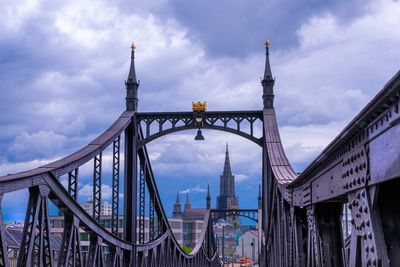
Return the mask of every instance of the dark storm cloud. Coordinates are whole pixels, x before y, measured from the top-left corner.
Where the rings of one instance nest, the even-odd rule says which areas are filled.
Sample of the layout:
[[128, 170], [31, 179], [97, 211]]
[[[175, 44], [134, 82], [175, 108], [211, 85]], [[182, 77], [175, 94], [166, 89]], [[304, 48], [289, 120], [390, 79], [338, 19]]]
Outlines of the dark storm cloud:
[[260, 0], [236, 1], [228, 0], [214, 1], [212, 5], [208, 1], [200, 0], [187, 1], [183, 0], [170, 1], [172, 13], [182, 24], [190, 29], [190, 35], [205, 46], [208, 54], [215, 56], [245, 56], [259, 50], [266, 37], [271, 39], [275, 47], [282, 49], [287, 49], [298, 45], [298, 39], [295, 33], [308, 18], [328, 12], [332, 13], [339, 17], [342, 22], [349, 22], [364, 12], [364, 7], [367, 6], [367, 1], [356, 0], [348, 1], [337, 0], [333, 1], [305, 0]]

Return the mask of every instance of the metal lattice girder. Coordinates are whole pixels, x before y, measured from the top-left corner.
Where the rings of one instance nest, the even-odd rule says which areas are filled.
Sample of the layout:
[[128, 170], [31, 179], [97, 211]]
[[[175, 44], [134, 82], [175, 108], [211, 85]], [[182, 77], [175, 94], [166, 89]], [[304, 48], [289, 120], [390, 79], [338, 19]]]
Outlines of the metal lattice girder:
[[68, 173], [68, 192], [71, 196], [73, 198], [76, 200], [77, 200], [78, 194], [77, 196], [78, 190], [78, 180], [79, 170], [77, 167], [76, 169]]
[[62, 242], [60, 251], [58, 259], [58, 267], [67, 266], [83, 266], [83, 258], [81, 246], [81, 242], [79, 228], [79, 219], [74, 215], [69, 213], [64, 216], [64, 229]]
[[154, 209], [155, 211], [154, 202], [155, 200], [154, 193], [152, 194], [148, 194], [150, 195], [149, 198], [149, 241], [150, 241], [154, 240], [155, 236], [155, 214]]
[[111, 246], [109, 246], [109, 259], [108, 266], [117, 267], [122, 267], [123, 265], [123, 253], [119, 247]]
[[94, 161], [93, 182], [93, 218], [98, 222], [100, 222], [101, 212], [101, 196], [102, 176], [102, 153], [100, 152], [99, 154], [94, 157]]
[[5, 234], [6, 234], [4, 229], [3, 222], [2, 208], [1, 203], [3, 198], [3, 194], [0, 194], [0, 266], [8, 267], [9, 265], [8, 256], [7, 243]]
[[113, 158], [112, 181], [112, 212], [111, 229], [113, 234], [118, 236], [118, 232], [119, 226], [118, 222], [119, 220], [119, 184], [120, 162], [120, 135], [113, 143]]
[[145, 241], [145, 181], [147, 169], [146, 168], [146, 163], [142, 161], [140, 161], [140, 165], [139, 186], [139, 240], [139, 244], [143, 244]]
[[50, 237], [50, 230], [48, 216], [48, 204], [47, 200], [49, 193], [49, 187], [42, 185], [29, 188], [30, 193], [22, 236], [19, 253], [17, 266], [29, 266], [33, 265], [38, 266], [53, 266], [53, 261]]
[[91, 234], [90, 232], [90, 242], [88, 256], [87, 263], [87, 267], [105, 267], [105, 264], [103, 256], [102, 245], [102, 240], [96, 233], [92, 232]]

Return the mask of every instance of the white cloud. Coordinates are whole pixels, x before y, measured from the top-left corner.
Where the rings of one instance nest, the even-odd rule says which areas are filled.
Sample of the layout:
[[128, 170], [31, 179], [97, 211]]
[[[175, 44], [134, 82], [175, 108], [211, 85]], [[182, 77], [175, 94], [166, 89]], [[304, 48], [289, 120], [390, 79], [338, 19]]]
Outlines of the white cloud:
[[5, 161], [6, 160], [0, 161], [0, 173], [1, 177], [3, 175], [15, 173], [28, 170], [31, 169], [47, 164], [57, 159], [58, 158], [55, 158], [51, 159], [39, 160], [39, 159], [21, 162], [14, 162], [16, 163]]
[[197, 187], [188, 188], [179, 192], [182, 194], [183, 194], [195, 192], [204, 192], [208, 191], [204, 188], [200, 187], [200, 185], [195, 186]]
[[[82, 188], [78, 190], [78, 196], [81, 197], [85, 198], [92, 197], [93, 195], [93, 185], [91, 184], [87, 184], [82, 187]], [[102, 199], [105, 200], [110, 200], [112, 196], [112, 190], [111, 186], [104, 184], [102, 184], [101, 191]]]
[[23, 132], [16, 137], [7, 152], [14, 155], [18, 158], [24, 159], [28, 158], [32, 155], [37, 155], [40, 157], [46, 157], [55, 155], [61, 151], [66, 141], [66, 137], [64, 135], [58, 134], [52, 131], [40, 131], [35, 133], [30, 134], [26, 132]]
[[249, 176], [248, 175], [240, 174], [235, 174], [235, 182], [240, 183], [249, 179]]

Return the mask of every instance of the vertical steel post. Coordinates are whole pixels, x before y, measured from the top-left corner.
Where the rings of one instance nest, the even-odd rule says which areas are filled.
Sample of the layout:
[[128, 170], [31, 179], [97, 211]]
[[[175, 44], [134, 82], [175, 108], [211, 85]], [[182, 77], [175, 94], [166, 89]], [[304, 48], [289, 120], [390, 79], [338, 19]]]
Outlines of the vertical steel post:
[[8, 254], [6, 237], [5, 234], [6, 234], [4, 229], [3, 222], [2, 208], [1, 203], [3, 198], [3, 194], [0, 194], [0, 266], [8, 267], [9, 265]]
[[99, 154], [95, 156], [94, 161], [93, 183], [93, 218], [98, 222], [100, 222], [101, 212], [101, 202], [102, 172], [102, 152], [99, 153]]
[[149, 198], [150, 203], [149, 206], [149, 241], [152, 241], [155, 237], [155, 214], [154, 210], [155, 210], [154, 204], [155, 198], [154, 193], [155, 195], [154, 191], [152, 194], [148, 194], [150, 195]]
[[112, 233], [117, 236], [118, 236], [119, 223], [119, 183], [120, 161], [120, 136], [119, 136], [114, 140], [113, 145], [113, 159], [112, 182], [112, 216], [111, 225]]
[[[125, 137], [124, 170], [124, 214], [125, 218], [124, 223], [124, 239], [129, 242], [136, 243], [136, 215], [137, 193], [137, 148], [136, 150], [137, 134], [136, 122], [134, 118], [134, 121], [129, 125], [125, 131]], [[136, 265], [135, 259], [136, 257], [136, 248], [134, 245], [132, 248], [132, 256], [125, 258], [125, 265], [135, 267]]]
[[145, 178], [147, 173], [147, 169], [146, 162], [142, 161], [140, 161], [140, 166], [139, 187], [139, 240], [139, 244], [144, 244], [145, 240]]
[[263, 137], [262, 160], [262, 193], [261, 197], [262, 205], [261, 219], [262, 235], [258, 238], [260, 238], [261, 249], [260, 253], [262, 253], [266, 256], [264, 258], [266, 261], [267, 246], [267, 242], [266, 238], [268, 233], [268, 225], [270, 218], [268, 218], [268, 198], [271, 198], [267, 194], [272, 191], [272, 177], [270, 177], [272, 174], [272, 170], [270, 169], [265, 140], [265, 137]]
[[78, 184], [78, 180], [79, 170], [77, 167], [76, 169], [68, 173], [68, 192], [74, 200], [77, 200]]

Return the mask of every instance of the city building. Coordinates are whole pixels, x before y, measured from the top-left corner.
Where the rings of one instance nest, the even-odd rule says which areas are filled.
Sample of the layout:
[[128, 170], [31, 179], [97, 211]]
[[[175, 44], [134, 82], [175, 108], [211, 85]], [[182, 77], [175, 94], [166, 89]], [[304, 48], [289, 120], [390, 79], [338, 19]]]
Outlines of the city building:
[[[192, 248], [195, 246], [200, 237], [201, 232], [203, 225], [204, 216], [206, 212], [206, 208], [192, 208], [190, 202], [189, 193], [186, 194], [186, 200], [182, 211], [180, 200], [179, 191], [177, 194], [176, 200], [173, 207], [172, 219], [177, 220], [181, 220], [183, 229], [182, 234], [182, 243]], [[206, 199], [206, 205], [210, 202], [209, 197], [210, 199], [209, 185], [208, 187], [208, 191]]]
[[[101, 216], [111, 216], [112, 214], [112, 205], [105, 201], [104, 200], [101, 204], [100, 212]], [[89, 198], [85, 203], [81, 205], [85, 211], [89, 214], [93, 214], [93, 201], [91, 197], [89, 197]]]
[[258, 241], [259, 231], [255, 229], [254, 230], [250, 230], [246, 232], [242, 235], [239, 238], [238, 246], [236, 248], [236, 255], [240, 258], [246, 257], [248, 259], [253, 262], [258, 262], [259, 249], [258, 245]]

